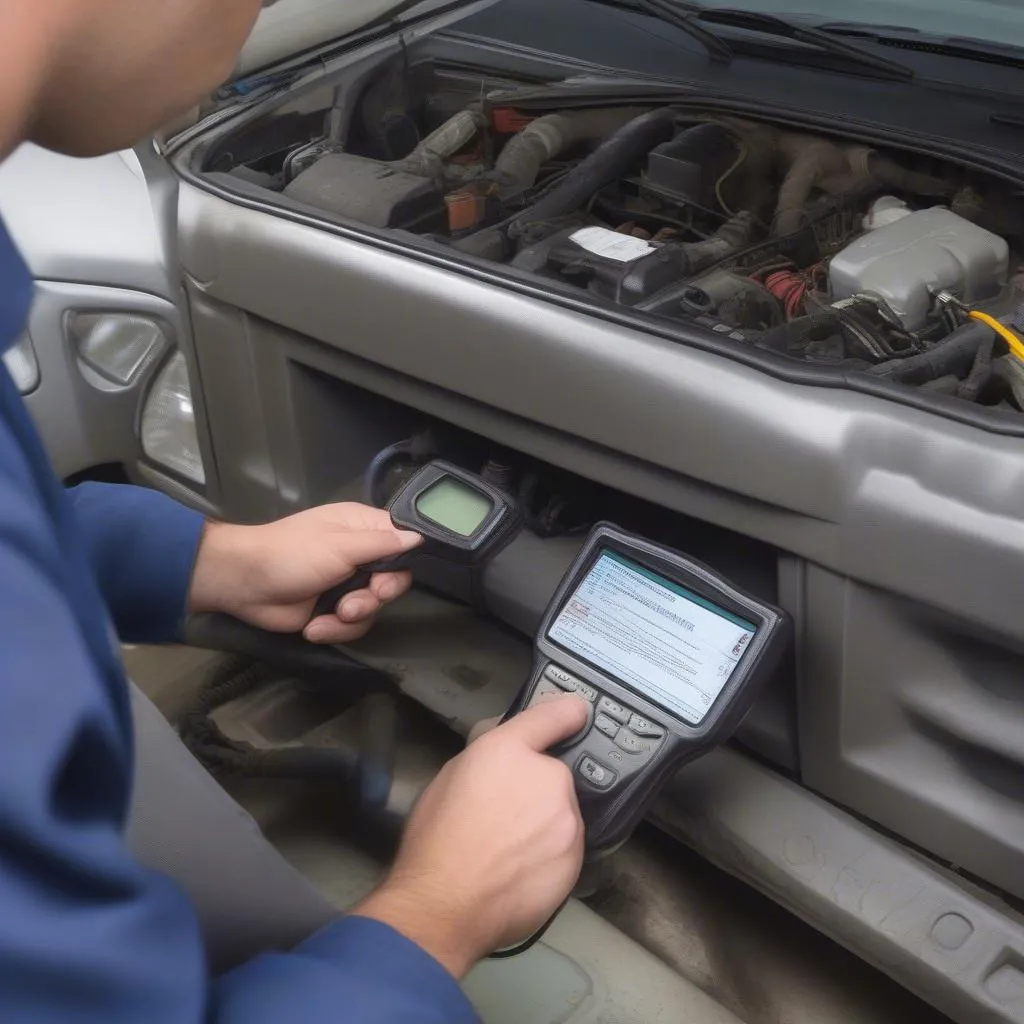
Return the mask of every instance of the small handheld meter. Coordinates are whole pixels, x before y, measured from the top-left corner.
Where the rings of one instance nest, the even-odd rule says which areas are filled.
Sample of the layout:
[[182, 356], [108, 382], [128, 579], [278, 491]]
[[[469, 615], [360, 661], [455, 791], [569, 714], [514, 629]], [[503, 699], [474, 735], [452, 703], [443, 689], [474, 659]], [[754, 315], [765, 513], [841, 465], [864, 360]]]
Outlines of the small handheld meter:
[[408, 569], [419, 557], [431, 556], [466, 566], [487, 562], [508, 545], [521, 530], [523, 523], [521, 511], [513, 499], [478, 476], [448, 463], [435, 461], [422, 467], [393, 495], [387, 507], [393, 524], [397, 529], [415, 531], [423, 537], [423, 543], [410, 551], [363, 567], [352, 577], [320, 597], [313, 616], [332, 614], [343, 595], [366, 586], [372, 574]]
[[595, 526], [546, 610], [535, 643], [534, 670], [506, 717], [560, 693], [576, 692], [591, 705], [586, 728], [551, 752], [572, 769], [587, 833], [587, 848], [591, 857], [616, 847], [630, 835], [659, 789], [677, 768], [727, 740], [735, 731], [762, 684], [772, 675], [791, 643], [792, 625], [787, 613], [743, 592], [702, 563], [607, 524]]

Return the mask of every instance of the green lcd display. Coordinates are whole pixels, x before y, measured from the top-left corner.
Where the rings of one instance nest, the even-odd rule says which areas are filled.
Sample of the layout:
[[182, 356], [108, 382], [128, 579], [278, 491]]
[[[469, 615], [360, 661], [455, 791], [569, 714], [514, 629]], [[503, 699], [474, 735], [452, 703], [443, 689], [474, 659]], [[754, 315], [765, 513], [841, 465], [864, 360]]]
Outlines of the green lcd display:
[[426, 519], [462, 537], [470, 537], [485, 522], [493, 507], [491, 499], [478, 490], [451, 476], [446, 476], [435, 483], [418, 496], [415, 503], [417, 512]]

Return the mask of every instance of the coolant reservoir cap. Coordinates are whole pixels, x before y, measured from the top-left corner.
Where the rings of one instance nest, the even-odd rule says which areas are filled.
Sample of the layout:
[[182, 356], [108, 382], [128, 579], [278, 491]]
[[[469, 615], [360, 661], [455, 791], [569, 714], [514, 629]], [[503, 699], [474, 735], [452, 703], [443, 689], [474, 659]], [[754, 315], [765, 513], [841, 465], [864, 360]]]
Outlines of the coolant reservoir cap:
[[863, 228], [868, 231], [893, 223], [910, 214], [911, 210], [905, 202], [897, 197], [889, 195], [880, 197], [872, 204], [863, 220]]

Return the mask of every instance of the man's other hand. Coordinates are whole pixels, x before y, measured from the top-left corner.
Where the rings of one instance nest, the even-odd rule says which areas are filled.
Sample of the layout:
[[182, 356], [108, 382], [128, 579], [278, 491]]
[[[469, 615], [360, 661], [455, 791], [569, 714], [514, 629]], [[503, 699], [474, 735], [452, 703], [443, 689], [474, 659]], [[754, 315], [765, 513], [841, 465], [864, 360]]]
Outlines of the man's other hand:
[[543, 925], [566, 898], [578, 878], [583, 856], [584, 828], [569, 767], [543, 752], [580, 730], [587, 720], [587, 705], [577, 696], [568, 696], [531, 708], [480, 737], [446, 765], [420, 798], [409, 820], [397, 860], [386, 881], [352, 913], [384, 921], [428, 951], [457, 978], [461, 978], [477, 960], [495, 950], [522, 941]]
[[406, 593], [412, 581], [408, 572], [374, 574], [367, 588], [345, 595], [333, 614], [310, 619], [319, 595], [350, 578], [359, 566], [412, 549], [422, 541], [418, 534], [395, 530], [386, 511], [354, 503], [340, 503], [314, 508], [270, 524], [249, 527], [211, 522], [206, 528], [194, 570], [189, 603], [190, 612], [223, 611], [253, 625], [276, 632], [303, 632], [309, 640], [318, 643], [348, 643], [366, 634], [383, 605]]

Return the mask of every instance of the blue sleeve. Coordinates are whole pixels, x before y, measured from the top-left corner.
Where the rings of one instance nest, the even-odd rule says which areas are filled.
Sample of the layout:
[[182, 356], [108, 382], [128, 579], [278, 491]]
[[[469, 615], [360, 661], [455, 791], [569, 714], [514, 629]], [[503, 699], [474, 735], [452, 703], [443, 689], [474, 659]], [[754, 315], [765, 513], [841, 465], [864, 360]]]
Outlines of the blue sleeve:
[[[266, 954], [223, 977], [215, 987], [213, 1006], [218, 1024], [251, 1024], [262, 1021], [287, 1021], [291, 1024], [320, 1024], [329, 1020], [344, 1024], [476, 1024], [478, 1017], [452, 976], [417, 945], [385, 925], [372, 919], [349, 917], [327, 927], [289, 954]], [[298, 1000], [295, 993], [307, 994]]]
[[[123, 842], [133, 760], [126, 684], [93, 571], [97, 567], [123, 623], [140, 632], [169, 628], [180, 616], [197, 522], [133, 492], [84, 489], [69, 499], [53, 478], [22, 414], [0, 369], [0, 1021], [94, 1024], [324, 1024], [394, 1024], [467, 1024], [476, 1018], [457, 985], [428, 954], [382, 924], [356, 919], [341, 920], [291, 952], [265, 956], [218, 980], [208, 978], [200, 931], [188, 900], [172, 882], [141, 867]], [[115, 547], [138, 570], [163, 575], [156, 594], [118, 574]], [[143, 615], [126, 606], [133, 594], [147, 606]], [[178, 552], [169, 571], [161, 551]], [[162, 531], [164, 546], [155, 542], [151, 532]], [[89, 541], [81, 543], [79, 522]]]
[[177, 640], [181, 634], [192, 572], [204, 523], [202, 516], [156, 491], [125, 485], [86, 483], [67, 490], [96, 578], [120, 638], [125, 642], [156, 643]]
[[122, 840], [133, 762], [126, 686], [101, 599], [67, 499], [50, 472], [0, 372], [0, 836], [0, 1020], [40, 1022], [198, 1022], [203, 1018], [205, 978], [200, 936], [185, 901], [172, 884], [143, 870], [129, 855]]

